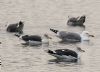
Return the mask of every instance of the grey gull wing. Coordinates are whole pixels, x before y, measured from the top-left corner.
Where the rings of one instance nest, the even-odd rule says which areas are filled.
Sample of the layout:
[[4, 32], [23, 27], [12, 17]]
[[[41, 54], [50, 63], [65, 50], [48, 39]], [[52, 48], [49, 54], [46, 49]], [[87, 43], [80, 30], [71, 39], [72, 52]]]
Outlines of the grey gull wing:
[[76, 41], [80, 42], [81, 40], [81, 38], [79, 34], [75, 33], [68, 32], [62, 31], [60, 33], [59, 31], [59, 36], [62, 40], [67, 41]]

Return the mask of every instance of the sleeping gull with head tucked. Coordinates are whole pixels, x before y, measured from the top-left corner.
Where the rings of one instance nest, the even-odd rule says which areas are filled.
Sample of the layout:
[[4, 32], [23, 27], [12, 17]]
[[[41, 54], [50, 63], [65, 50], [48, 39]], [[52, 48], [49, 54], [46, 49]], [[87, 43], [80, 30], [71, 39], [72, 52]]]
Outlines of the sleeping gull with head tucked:
[[85, 23], [86, 16], [84, 14], [83, 16], [75, 18], [76, 17], [69, 18], [68, 22], [67, 20], [67, 25], [72, 26], [80, 26], [85, 28], [84, 21]]
[[74, 42], [72, 43], [84, 41], [89, 41], [89, 37], [95, 37], [92, 35], [90, 35], [88, 31], [83, 31], [82, 34], [74, 33], [72, 32], [60, 31], [53, 29], [49, 29], [53, 32], [57, 34], [55, 35], [61, 39], [63, 40], [61, 41], [68, 42]]

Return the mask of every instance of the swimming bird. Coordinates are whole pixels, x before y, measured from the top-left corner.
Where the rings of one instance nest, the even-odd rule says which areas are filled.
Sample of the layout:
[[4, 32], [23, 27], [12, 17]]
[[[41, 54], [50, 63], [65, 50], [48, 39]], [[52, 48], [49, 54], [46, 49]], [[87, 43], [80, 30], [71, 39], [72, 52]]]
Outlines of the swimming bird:
[[88, 41], [90, 40], [89, 37], [94, 37], [94, 35], [90, 35], [88, 31], [83, 31], [82, 34], [74, 33], [72, 32], [60, 31], [54, 29], [50, 29], [51, 31], [55, 33], [57, 37], [59, 37], [62, 41], [67, 42], [75, 43], [75, 42]]
[[44, 34], [44, 38], [40, 37], [42, 36], [36, 35], [27, 35], [21, 36], [15, 35], [25, 41], [25, 45], [35, 46], [43, 44], [49, 44], [49, 39], [53, 39], [47, 35], [49, 34]]
[[24, 23], [21, 21], [18, 22], [20, 23], [11, 24], [7, 27], [7, 31], [10, 32], [16, 32], [20, 34], [24, 33], [23, 32]]
[[85, 28], [84, 21], [85, 23], [86, 17], [84, 14], [83, 16], [75, 18], [75, 17], [70, 18], [67, 22], [67, 25], [74, 26], [80, 26]]
[[0, 60], [0, 65], [2, 65], [1, 62]]
[[51, 50], [47, 50], [46, 52], [51, 55], [55, 57], [60, 60], [72, 61], [76, 61], [75, 62], [79, 59], [79, 56], [77, 52], [86, 52], [79, 47], [77, 47], [77, 51], [75, 51], [68, 49], [58, 49], [53, 51]]

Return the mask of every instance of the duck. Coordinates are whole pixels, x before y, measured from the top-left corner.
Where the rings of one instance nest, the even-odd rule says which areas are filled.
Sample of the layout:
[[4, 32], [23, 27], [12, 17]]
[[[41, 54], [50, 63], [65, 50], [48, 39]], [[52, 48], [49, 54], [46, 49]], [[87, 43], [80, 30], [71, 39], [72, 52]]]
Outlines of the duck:
[[86, 28], [85, 27], [84, 22], [85, 24], [86, 16], [84, 14], [83, 16], [75, 18], [76, 17], [69, 18], [68, 22], [67, 20], [67, 25], [71, 26], [75, 26], [73, 27], [78, 26]]
[[89, 41], [90, 39], [90, 37], [94, 37], [94, 35], [90, 35], [88, 31], [84, 31], [80, 34], [72, 32], [62, 31], [57, 30], [50, 28], [50, 31], [54, 32], [56, 35], [56, 37], [60, 38], [63, 42], [73, 43], [85, 41]]
[[75, 62], [80, 58], [78, 54], [78, 52], [85, 52], [85, 50], [83, 50], [79, 47], [77, 47], [77, 51], [72, 50], [68, 49], [61, 49], [51, 50], [49, 49], [45, 51], [50, 55], [54, 56], [56, 59], [60, 60], [71, 61], [75, 61]]
[[24, 24], [22, 21], [18, 21], [20, 22], [13, 24], [9, 24], [7, 28], [7, 32], [16, 33], [23, 34], [23, 30]]
[[42, 37], [38, 35], [25, 35], [21, 36], [17, 35], [16, 36], [23, 40], [25, 42], [24, 45], [37, 46], [43, 44], [49, 44], [49, 39], [53, 39], [49, 36], [47, 35], [49, 34], [44, 34], [44, 36]]

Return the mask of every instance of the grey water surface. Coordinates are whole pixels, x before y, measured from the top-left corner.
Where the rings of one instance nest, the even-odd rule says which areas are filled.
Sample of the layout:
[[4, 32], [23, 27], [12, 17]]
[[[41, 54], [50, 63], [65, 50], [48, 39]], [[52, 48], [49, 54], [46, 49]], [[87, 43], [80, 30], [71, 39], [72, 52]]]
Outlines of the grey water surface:
[[[100, 0], [0, 0], [0, 42], [2, 42], [2, 44], [0, 44], [0, 59], [2, 64], [0, 68], [1, 70], [0, 72], [100, 72], [100, 7]], [[84, 24], [86, 25], [86, 29], [85, 30], [88, 31], [95, 36], [94, 38], [90, 38], [90, 42], [88, 43], [84, 42], [76, 44], [67, 44], [59, 43], [59, 38], [56, 38], [54, 33], [53, 33], [48, 29], [52, 28], [60, 30], [75, 32], [80, 34], [84, 29], [79, 27], [70, 27], [66, 25], [68, 19], [68, 15], [70, 17], [75, 17], [80, 16], [82, 15], [86, 15], [86, 21]], [[13, 35], [15, 34], [7, 33], [6, 31], [6, 27], [10, 24], [17, 22], [21, 20], [24, 21], [24, 34], [38, 35], [43, 36], [44, 33], [46, 33], [52, 37], [54, 39], [50, 40], [50, 45], [42, 45], [37, 47], [35, 46], [25, 46], [21, 45], [22, 42], [24, 42]], [[78, 46], [81, 47], [86, 52], [79, 54], [81, 55], [79, 60], [75, 63], [63, 62], [56, 63], [55, 58], [46, 53], [45, 50], [49, 49], [53, 50], [58, 49], [69, 49], [76, 50], [77, 45]]]

